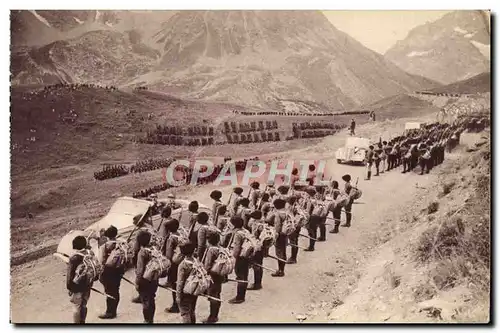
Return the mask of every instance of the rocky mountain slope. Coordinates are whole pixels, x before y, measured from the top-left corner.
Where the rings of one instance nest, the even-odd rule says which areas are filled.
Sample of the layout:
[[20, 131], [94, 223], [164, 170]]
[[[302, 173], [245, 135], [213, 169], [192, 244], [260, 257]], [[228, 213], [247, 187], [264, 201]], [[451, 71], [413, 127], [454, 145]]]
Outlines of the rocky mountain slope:
[[447, 84], [466, 79], [481, 73], [490, 71], [490, 54], [489, 13], [478, 11], [456, 11], [448, 14], [436, 21], [419, 26], [413, 29], [404, 40], [398, 42], [386, 52], [385, 57], [407, 72], [417, 75], [421, 75], [444, 84]]
[[[291, 101], [313, 102], [327, 110], [340, 110], [372, 102], [385, 97], [415, 90], [428, 89], [435, 84], [429, 80], [408, 74], [333, 26], [321, 12], [303, 11], [183, 11], [174, 14], [160, 24], [159, 14], [151, 20], [149, 28], [126, 30], [117, 28], [106, 18], [104, 30], [88, 32], [78, 37], [52, 43], [43, 47], [13, 53], [12, 84], [67, 82], [90, 82], [119, 85], [146, 85], [181, 97], [234, 103], [274, 109], [286, 109]], [[123, 17], [116, 27], [125, 26]], [[47, 22], [51, 17], [45, 14]], [[57, 24], [48, 22], [51, 27]]]

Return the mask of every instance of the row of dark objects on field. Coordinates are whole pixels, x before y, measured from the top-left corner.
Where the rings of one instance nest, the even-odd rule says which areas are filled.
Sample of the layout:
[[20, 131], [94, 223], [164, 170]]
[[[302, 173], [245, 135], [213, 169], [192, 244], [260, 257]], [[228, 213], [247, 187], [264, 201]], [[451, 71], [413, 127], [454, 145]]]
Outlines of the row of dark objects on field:
[[136, 162], [136, 164], [130, 167], [130, 172], [133, 173], [140, 173], [162, 168], [166, 168], [175, 160], [172, 158], [167, 158], [163, 159], [149, 159], [144, 161], [140, 161]]
[[229, 144], [250, 143], [267, 142], [271, 142], [275, 141], [276, 142], [281, 140], [280, 133], [278, 132], [261, 132], [259, 133], [257, 132], [252, 134], [248, 133], [248, 134], [241, 133], [237, 134], [226, 134], [226, 139]]
[[[129, 168], [127, 166], [119, 164], [120, 165], [105, 165], [101, 171], [94, 172], [94, 178], [97, 180], [104, 180], [124, 176], [130, 173], [140, 173], [154, 170], [164, 168], [168, 168], [174, 160], [173, 158], [165, 158], [163, 159], [150, 159], [143, 161], [139, 161], [135, 164]], [[235, 162], [237, 172], [245, 169], [248, 159], [243, 160]], [[185, 168], [186, 174], [192, 174], [192, 169]], [[232, 159], [229, 157], [225, 157], [224, 162], [230, 161]], [[220, 164], [215, 167], [221, 169], [224, 164]], [[254, 158], [249, 160], [255, 160]]]
[[233, 110], [232, 113], [241, 115], [250, 116], [272, 115], [279, 116], [333, 116], [335, 113], [328, 112], [322, 113], [317, 112], [313, 113], [307, 113], [289, 112], [271, 111], [259, 112], [241, 111]]
[[152, 134], [148, 133], [146, 138], [139, 138], [136, 140], [138, 143], [147, 144], [174, 145], [172, 146], [204, 146], [217, 144], [214, 137], [188, 137], [172, 135], [164, 135]]
[[49, 96], [47, 95], [66, 93], [70, 91], [77, 91], [83, 89], [94, 88], [103, 89], [109, 91], [117, 91], [118, 89], [114, 86], [103, 86], [95, 84], [79, 83], [66, 84], [62, 83], [52, 85], [44, 86], [43, 89], [35, 90], [27, 92], [23, 94], [23, 100], [31, 100], [30, 96], [41, 96], [45, 98]]
[[297, 130], [318, 129], [340, 129], [346, 127], [346, 125], [336, 123], [332, 122], [302, 122], [298, 123], [294, 122], [293, 124], [292, 122], [292, 128], [293, 130], [297, 129]]
[[129, 168], [129, 167], [120, 164], [116, 165], [104, 165], [101, 171], [94, 172], [94, 178], [97, 180], [104, 180], [124, 176], [130, 173], [140, 173], [162, 168], [166, 168], [175, 160], [171, 158], [167, 158], [165, 159], [150, 159], [143, 161], [139, 161], [135, 164]]
[[254, 132], [258, 131], [278, 129], [278, 123], [275, 119], [271, 121], [263, 121], [241, 122], [224, 122], [224, 133], [239, 133]]
[[[132, 195], [133, 198], [146, 198], [153, 194], [159, 193], [175, 186], [174, 186], [165, 182], [162, 184], [150, 187], [146, 189], [135, 192]], [[214, 166], [214, 170], [211, 175], [197, 179], [196, 185], [199, 185], [211, 183], [217, 178], [222, 170], [223, 170], [224, 164], [219, 164]], [[258, 160], [258, 158], [254, 158], [252, 159], [248, 159], [240, 160], [235, 162], [235, 167], [237, 172], [241, 172], [245, 170], [248, 161]], [[193, 173], [192, 168], [184, 168], [184, 177], [186, 184], [190, 184], [192, 179]], [[226, 162], [232, 159], [227, 157], [223, 160]], [[206, 171], [206, 169], [201, 169], [200, 172]]]
[[175, 126], [157, 125], [155, 130], [147, 133], [153, 135], [166, 135], [189, 136], [213, 136], [215, 131], [213, 126], [193, 126], [185, 128], [179, 126]]

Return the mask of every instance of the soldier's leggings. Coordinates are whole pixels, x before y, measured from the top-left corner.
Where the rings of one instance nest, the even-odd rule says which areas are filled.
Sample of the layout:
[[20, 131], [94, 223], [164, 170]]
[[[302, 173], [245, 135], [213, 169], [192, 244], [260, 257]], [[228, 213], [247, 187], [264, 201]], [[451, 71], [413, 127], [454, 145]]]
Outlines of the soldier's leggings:
[[[236, 279], [246, 281], [248, 280], [249, 266], [249, 261], [247, 258], [239, 257], [236, 260], [235, 265], [235, 269]], [[243, 283], [239, 282], [237, 285], [237, 294], [236, 298], [239, 300], [245, 300], [248, 283]]]
[[[208, 295], [216, 298], [220, 298], [221, 291], [224, 278], [218, 275], [212, 274], [211, 273], [212, 282], [208, 290]], [[221, 306], [221, 302], [213, 300], [209, 300], [210, 304], [210, 318], [214, 318], [214, 319], [218, 317], [219, 311]]]
[[[295, 231], [295, 232], [291, 234], [288, 238], [290, 244], [294, 245], [298, 245], [299, 235], [301, 229], [300, 225]], [[297, 260], [298, 248], [292, 246], [291, 249], [291, 259], [296, 261]]]
[[285, 261], [285, 262], [279, 261], [278, 262], [278, 269], [280, 272], [284, 272], [285, 264], [286, 260], [287, 260], [286, 252], [287, 242], [287, 238], [284, 234], [280, 234], [277, 239], [275, 245], [275, 251], [276, 257]]
[[[252, 267], [254, 274], [254, 286], [262, 286], [263, 268], [256, 265], [252, 265]], [[262, 250], [255, 253], [252, 261], [259, 265], [263, 265], [264, 253], [265, 250]]]
[[315, 246], [315, 240], [313, 240], [317, 238], [317, 231], [319, 224], [321, 220], [321, 217], [313, 215], [309, 217], [308, 229], [308, 233], [309, 237], [314, 238], [309, 240], [309, 248], [310, 250], [314, 250]]
[[323, 217], [325, 218], [321, 218], [321, 220], [319, 224], [319, 232], [320, 234], [319, 239], [324, 240], [326, 240], [326, 223], [327, 217]]
[[182, 323], [189, 323], [193, 324], [196, 323], [196, 314], [195, 312], [197, 300], [198, 297], [196, 296], [182, 293], [179, 297], [179, 304], [180, 314], [181, 312]]

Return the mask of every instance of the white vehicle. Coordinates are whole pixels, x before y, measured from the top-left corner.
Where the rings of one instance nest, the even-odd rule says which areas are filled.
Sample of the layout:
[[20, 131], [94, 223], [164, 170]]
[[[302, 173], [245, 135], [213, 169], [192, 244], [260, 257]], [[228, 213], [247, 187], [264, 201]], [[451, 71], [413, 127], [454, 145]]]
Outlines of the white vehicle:
[[[75, 237], [81, 235], [88, 237], [92, 235], [99, 236], [100, 229], [105, 229], [112, 225], [118, 229], [118, 234], [117, 238], [127, 239], [132, 231], [136, 227], [133, 223], [133, 218], [138, 215], [142, 215], [142, 219], [149, 218], [150, 212], [153, 202], [147, 200], [137, 199], [129, 197], [120, 197], [111, 207], [107, 215], [84, 230], [72, 230], [62, 238], [54, 255], [55, 256], [67, 262], [67, 258], [73, 254], [72, 242]], [[182, 206], [174, 210], [171, 215], [174, 218], [178, 219], [182, 211], [182, 217], [179, 221], [181, 226], [187, 227], [189, 222], [187, 213], [189, 202], [188, 200], [177, 199], [174, 201]], [[198, 212], [205, 212], [211, 216], [211, 209], [199, 203]], [[152, 218], [154, 228], [157, 229], [161, 220], [161, 215], [157, 215]], [[96, 254], [97, 252], [97, 241], [90, 239], [90, 245]], [[168, 199], [160, 199], [157, 201], [167, 203]]]
[[419, 129], [423, 128], [426, 124], [425, 123], [415, 122], [409, 122], [405, 123], [405, 132], [406, 132], [413, 129]]
[[366, 153], [369, 149], [370, 144], [370, 140], [366, 138], [354, 137], [348, 137], [344, 147], [340, 148], [336, 151], [336, 157], [337, 163], [360, 163], [364, 164], [365, 157]]

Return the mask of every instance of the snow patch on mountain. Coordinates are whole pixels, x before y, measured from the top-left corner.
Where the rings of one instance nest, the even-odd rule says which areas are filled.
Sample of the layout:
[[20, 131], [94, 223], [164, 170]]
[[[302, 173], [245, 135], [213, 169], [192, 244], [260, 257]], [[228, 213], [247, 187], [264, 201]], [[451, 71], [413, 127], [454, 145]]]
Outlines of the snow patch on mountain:
[[490, 59], [490, 45], [486, 45], [476, 41], [470, 41], [481, 53], [481, 54], [489, 59]]
[[84, 22], [76, 17], [73, 17], [76, 22], [80, 24], [83, 24]]
[[423, 56], [427, 55], [433, 51], [431, 50], [427, 50], [429, 51], [420, 51], [422, 52], [417, 51], [413, 51], [407, 54], [408, 57]]
[[459, 33], [464, 34], [464, 35], [468, 33], [468, 31], [464, 30], [459, 27], [454, 27], [454, 31], [455, 31]]
[[106, 26], [111, 27], [113, 26], [113, 24], [107, 21], [105, 23]]
[[34, 10], [30, 10], [30, 11], [38, 20], [44, 24], [49, 27], [51, 27], [50, 23], [43, 17]]
[[471, 38], [477, 33], [469, 33], [463, 36], [466, 38]]

